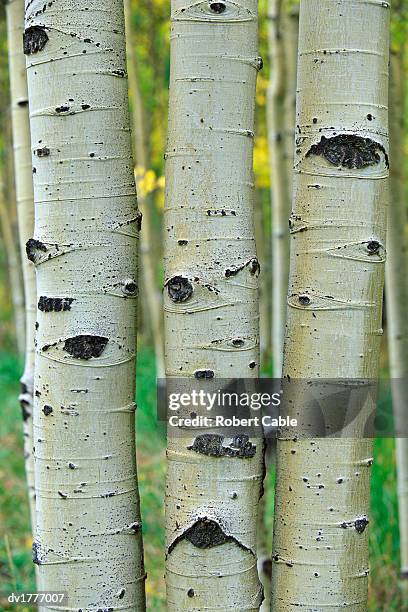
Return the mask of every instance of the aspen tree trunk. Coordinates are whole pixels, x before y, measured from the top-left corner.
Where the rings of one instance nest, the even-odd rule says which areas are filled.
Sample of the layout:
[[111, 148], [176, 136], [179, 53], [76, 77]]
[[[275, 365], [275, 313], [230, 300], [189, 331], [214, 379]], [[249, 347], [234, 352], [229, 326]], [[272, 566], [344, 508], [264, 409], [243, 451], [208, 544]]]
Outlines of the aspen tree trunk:
[[[161, 297], [157, 290], [155, 268], [153, 257], [152, 246], [154, 242], [153, 235], [151, 208], [153, 201], [149, 194], [143, 195], [141, 189], [139, 193], [138, 201], [140, 211], [143, 217], [143, 230], [140, 241], [141, 265], [141, 275], [143, 282], [145, 303], [147, 307], [146, 317], [150, 322], [155, 351], [157, 380], [164, 379], [164, 347]], [[129, 78], [129, 87], [133, 97], [132, 113], [133, 135], [133, 148], [136, 159], [136, 165], [142, 169], [143, 175], [149, 167], [146, 146], [146, 138], [143, 105], [139, 86], [135, 53], [133, 42], [134, 36], [131, 18], [131, 0], [125, 0], [125, 11], [127, 38], [128, 42], [127, 51]]]
[[271, 179], [272, 211], [272, 329], [273, 369], [274, 377], [280, 378], [282, 370], [282, 358], [284, 331], [286, 315], [286, 299], [289, 269], [289, 240], [288, 221], [290, 210], [290, 201], [288, 188], [285, 152], [285, 61], [282, 31], [282, 0], [269, 0], [268, 7], [268, 33], [271, 69], [271, 76], [267, 94], [267, 116]]
[[[288, 314], [283, 373], [289, 385], [296, 379], [375, 379], [377, 375], [381, 332], [381, 309], [384, 269], [388, 163], [387, 153], [388, 45], [389, 4], [385, 2], [354, 0], [301, 0], [297, 96], [297, 122], [294, 185], [294, 210], [291, 219], [291, 268], [288, 297]], [[300, 439], [289, 433], [278, 441], [271, 608], [274, 612], [299, 609], [318, 610], [347, 608], [356, 612], [367, 611], [368, 551], [368, 521], [372, 444], [351, 429], [348, 437], [332, 439]], [[291, 413], [301, 417], [304, 408], [301, 397]]]
[[386, 282], [387, 313], [390, 371], [392, 382], [394, 416], [397, 430], [396, 446], [400, 540], [401, 574], [403, 579], [408, 580], [408, 441], [404, 435], [406, 428], [406, 398], [403, 394], [403, 384], [408, 375], [408, 319], [406, 315], [406, 307], [408, 300], [408, 270], [406, 254], [406, 240], [405, 235], [406, 221], [404, 171], [405, 162], [404, 149], [405, 124], [404, 117], [404, 77], [404, 50], [402, 44], [398, 51], [391, 52], [390, 63], [391, 70], [390, 89], [390, 157], [391, 162], [390, 181], [390, 203], [388, 215]]
[[[210, 390], [218, 387], [220, 379], [257, 377], [259, 364], [258, 311], [258, 280], [259, 268], [254, 242], [252, 161], [256, 75], [262, 64], [257, 51], [257, 1], [253, 0], [196, 3], [172, 0], [170, 100], [168, 140], [166, 159], [165, 253], [165, 351], [167, 380], [183, 380], [193, 388], [195, 379], [206, 382]], [[263, 596], [256, 566], [256, 539], [257, 509], [263, 475], [262, 439], [216, 435], [214, 430], [173, 433], [169, 427], [168, 446], [166, 552], [167, 605], [169, 610], [258, 610]]]
[[11, 112], [13, 135], [14, 169], [19, 238], [24, 285], [25, 307], [25, 367], [20, 381], [21, 385], [20, 401], [24, 423], [24, 446], [25, 466], [29, 498], [31, 520], [33, 532], [35, 528], [35, 500], [33, 446], [32, 434], [33, 430], [32, 416], [33, 408], [34, 364], [34, 339], [36, 316], [36, 282], [34, 265], [26, 257], [25, 246], [29, 238], [33, 236], [34, 222], [33, 190], [28, 99], [25, 57], [23, 52], [24, 0], [9, 0], [6, 5], [11, 101]]
[[5, 201], [4, 188], [3, 181], [0, 181], [0, 223], [2, 236], [7, 258], [7, 266], [13, 310], [14, 318], [17, 350], [20, 355], [24, 354], [25, 332], [24, 299], [20, 270], [20, 262], [18, 252], [18, 248], [11, 221], [10, 211]]
[[137, 242], [141, 219], [136, 202], [128, 108], [123, 5], [120, 0], [96, 0], [87, 7], [79, 0], [44, 4], [38, 0], [27, 0], [24, 42], [27, 64], [34, 174], [35, 236], [27, 242], [27, 254], [37, 267], [38, 315], [36, 345], [34, 427], [37, 530], [32, 559], [39, 567], [39, 589], [68, 593], [68, 603], [62, 610], [118, 609], [132, 611], [145, 609], [143, 560], [134, 435], [137, 280]]

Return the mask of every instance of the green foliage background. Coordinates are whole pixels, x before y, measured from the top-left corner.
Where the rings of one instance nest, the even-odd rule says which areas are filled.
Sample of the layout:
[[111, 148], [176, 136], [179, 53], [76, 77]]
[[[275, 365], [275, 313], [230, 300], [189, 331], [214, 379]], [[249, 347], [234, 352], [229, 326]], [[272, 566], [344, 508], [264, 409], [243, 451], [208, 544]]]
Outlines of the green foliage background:
[[[31, 541], [24, 475], [22, 430], [18, 398], [18, 382], [23, 366], [15, 352], [12, 306], [8, 288], [6, 256], [0, 242], [0, 592], [34, 590], [34, 568], [31, 558]], [[164, 486], [165, 470], [163, 433], [158, 431], [156, 423], [155, 366], [151, 340], [142, 312], [137, 375], [137, 447], [147, 575], [148, 610], [164, 611]], [[136, 56], [148, 138], [149, 179], [146, 183], [146, 191], [150, 193], [153, 204], [153, 223], [156, 231], [157, 279], [161, 282], [162, 272], [160, 246], [161, 216], [163, 205], [163, 154], [165, 150], [169, 75], [169, 0], [133, 0], [132, 17], [136, 43], [132, 51]], [[373, 466], [371, 527], [370, 532], [371, 566], [369, 612], [408, 610], [402, 599], [399, 582], [399, 543], [396, 492], [394, 440], [380, 439], [375, 441], [375, 461]], [[263, 240], [265, 245], [264, 278], [268, 278], [270, 267], [270, 214], [269, 175], [265, 113], [265, 95], [269, 72], [266, 27], [266, 0], [260, 0], [260, 51], [266, 65], [258, 81], [257, 104], [257, 132], [254, 161], [257, 189], [256, 206], [263, 220]], [[0, 168], [6, 177], [10, 175], [10, 154], [8, 140], [7, 56], [4, 15], [0, 13]], [[274, 470], [270, 469], [266, 482], [268, 540], [272, 540]], [[402, 13], [393, 19], [392, 31], [393, 45], [404, 44], [406, 37], [406, 15]], [[271, 374], [271, 357], [269, 353], [264, 366], [264, 374]], [[384, 342], [382, 361], [383, 374], [387, 369], [387, 356]], [[0, 611], [8, 609], [7, 601], [0, 598]], [[13, 194], [10, 186], [8, 192], [12, 204]]]

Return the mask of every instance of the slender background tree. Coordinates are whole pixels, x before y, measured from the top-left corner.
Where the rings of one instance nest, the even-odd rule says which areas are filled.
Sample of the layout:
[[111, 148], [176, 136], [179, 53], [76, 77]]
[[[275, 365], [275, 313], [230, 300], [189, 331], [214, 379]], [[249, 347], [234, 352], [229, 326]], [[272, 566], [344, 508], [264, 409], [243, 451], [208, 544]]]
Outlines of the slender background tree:
[[11, 114], [13, 134], [14, 167], [19, 237], [24, 284], [25, 306], [25, 365], [21, 381], [20, 401], [24, 423], [24, 455], [32, 524], [34, 529], [35, 521], [35, 497], [32, 425], [34, 374], [34, 338], [36, 315], [36, 288], [35, 269], [33, 263], [26, 258], [25, 246], [29, 238], [33, 236], [34, 224], [34, 213], [30, 134], [25, 56], [23, 52], [24, 0], [9, 0], [6, 5], [11, 103]]
[[406, 433], [406, 381], [408, 374], [408, 319], [406, 315], [406, 306], [408, 299], [408, 267], [405, 228], [406, 224], [405, 169], [406, 162], [404, 148], [405, 124], [404, 112], [405, 104], [405, 44], [407, 28], [404, 19], [404, 1], [394, 3], [395, 14], [398, 18], [398, 33], [403, 40], [398, 40], [391, 46], [390, 63], [390, 86], [389, 90], [390, 106], [390, 203], [388, 217], [386, 280], [386, 294], [390, 372], [393, 401], [393, 409], [397, 433], [396, 442], [396, 451], [397, 463], [401, 569], [401, 579], [406, 582], [405, 590], [408, 595], [408, 442]]

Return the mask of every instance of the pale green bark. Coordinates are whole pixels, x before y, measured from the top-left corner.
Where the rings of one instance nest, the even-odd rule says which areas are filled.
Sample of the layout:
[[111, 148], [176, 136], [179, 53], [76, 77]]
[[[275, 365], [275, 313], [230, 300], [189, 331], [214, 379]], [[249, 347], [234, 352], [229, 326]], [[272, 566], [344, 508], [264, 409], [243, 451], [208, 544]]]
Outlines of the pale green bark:
[[[294, 209], [291, 221], [291, 267], [288, 297], [288, 315], [283, 372], [288, 383], [296, 379], [373, 378], [377, 376], [380, 345], [388, 173], [387, 163], [388, 45], [389, 3], [361, 0], [301, 0], [297, 95], [297, 121], [294, 184]], [[351, 427], [343, 439], [305, 439], [283, 436], [278, 442], [278, 455], [272, 578], [272, 611], [345, 609], [362, 612], [367, 610], [369, 493], [370, 489], [371, 441], [360, 437], [358, 430]], [[292, 410], [302, 418], [302, 396]]]
[[290, 200], [287, 176], [287, 168], [285, 154], [285, 79], [286, 75], [282, 25], [282, 0], [269, 0], [268, 7], [268, 34], [271, 70], [271, 76], [267, 94], [267, 115], [269, 148], [271, 176], [272, 215], [272, 345], [274, 372], [275, 377], [280, 377], [282, 370], [282, 358], [284, 331], [286, 315], [286, 298], [288, 282], [289, 264], [289, 238], [288, 221], [290, 210]]
[[27, 86], [25, 57], [23, 52], [24, 0], [9, 0], [6, 5], [11, 103], [11, 116], [12, 120], [15, 185], [20, 249], [24, 284], [26, 329], [25, 340], [25, 366], [21, 381], [21, 389], [20, 400], [24, 422], [24, 456], [32, 526], [33, 532], [35, 527], [35, 500], [32, 425], [34, 373], [34, 338], [36, 315], [36, 282], [34, 265], [26, 257], [25, 246], [28, 239], [33, 235], [34, 223], [33, 187]]
[[144, 610], [144, 571], [136, 467], [134, 426], [137, 290], [137, 240], [141, 223], [136, 201], [128, 108], [123, 3], [119, 0], [97, 0], [86, 6], [79, 0], [45, 4], [37, 0], [27, 0], [24, 42], [27, 64], [34, 174], [35, 236], [27, 244], [27, 253], [37, 266], [38, 326], [36, 341], [34, 427], [37, 531], [32, 555], [39, 568], [39, 590], [68, 592], [68, 604], [62, 610]]
[[390, 91], [390, 158], [391, 162], [390, 181], [390, 202], [388, 218], [386, 281], [387, 314], [390, 370], [392, 382], [394, 415], [397, 432], [396, 444], [398, 491], [401, 568], [402, 577], [408, 580], [408, 441], [404, 435], [406, 428], [406, 398], [404, 394], [404, 383], [408, 376], [408, 318], [406, 312], [406, 307], [408, 300], [408, 271], [405, 234], [406, 222], [404, 173], [405, 168], [404, 141], [405, 132], [404, 111], [404, 51], [402, 45], [399, 50], [391, 53], [390, 62], [391, 68]]
[[[195, 379], [205, 374], [209, 388], [217, 388], [220, 379], [257, 377], [259, 364], [258, 265], [254, 241], [252, 161], [256, 74], [261, 65], [257, 48], [257, 1], [251, 0], [238, 2], [202, 3], [172, 0], [170, 102], [168, 140], [166, 156], [165, 261], [165, 349], [167, 382], [182, 377], [193, 389]], [[259, 610], [262, 590], [256, 570], [256, 541], [257, 509], [263, 472], [262, 440], [254, 438], [255, 456], [245, 458], [214, 456], [192, 449], [195, 433], [174, 436], [169, 429], [166, 510], [166, 573], [168, 610], [253, 610]], [[206, 540], [205, 546], [197, 544], [200, 539]]]
[[[141, 275], [143, 282], [144, 297], [146, 308], [145, 316], [151, 327], [156, 359], [156, 375], [159, 380], [164, 379], [164, 349], [161, 295], [157, 292], [155, 268], [152, 248], [154, 244], [151, 208], [153, 204], [153, 199], [139, 190], [139, 208], [143, 217], [143, 230], [140, 237]], [[132, 97], [133, 147], [137, 166], [145, 173], [149, 168], [146, 146], [145, 120], [143, 110], [143, 105], [139, 86], [134, 44], [134, 34], [131, 19], [131, 0], [125, 0], [125, 8], [126, 28], [128, 35], [128, 43], [127, 48], [129, 79], [129, 86]]]

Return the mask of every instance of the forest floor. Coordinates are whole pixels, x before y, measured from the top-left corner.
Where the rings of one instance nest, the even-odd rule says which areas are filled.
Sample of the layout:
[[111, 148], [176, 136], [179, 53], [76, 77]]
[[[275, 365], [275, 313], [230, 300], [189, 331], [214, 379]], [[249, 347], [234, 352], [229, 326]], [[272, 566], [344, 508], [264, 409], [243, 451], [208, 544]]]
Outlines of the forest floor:
[[[34, 568], [31, 558], [31, 540], [24, 477], [20, 412], [17, 401], [20, 364], [15, 357], [0, 352], [0, 595], [11, 592], [32, 591], [34, 587]], [[164, 451], [165, 441], [163, 432], [159, 432], [156, 422], [156, 401], [154, 359], [151, 351], [143, 348], [139, 351], [137, 385], [137, 452], [147, 578], [146, 586], [149, 612], [165, 612], [164, 563], [164, 485], [165, 472]], [[370, 538], [371, 560], [371, 571], [369, 595], [369, 612], [408, 610], [403, 604], [399, 588], [399, 545], [395, 474], [394, 441], [390, 439], [378, 439], [375, 443], [375, 461], [373, 466], [371, 532]], [[271, 469], [266, 483], [267, 497], [267, 540], [271, 542], [273, 495], [272, 486], [273, 474]], [[12, 609], [4, 597], [0, 602], [0, 611]], [[18, 611], [23, 612], [32, 608], [20, 606]]]

